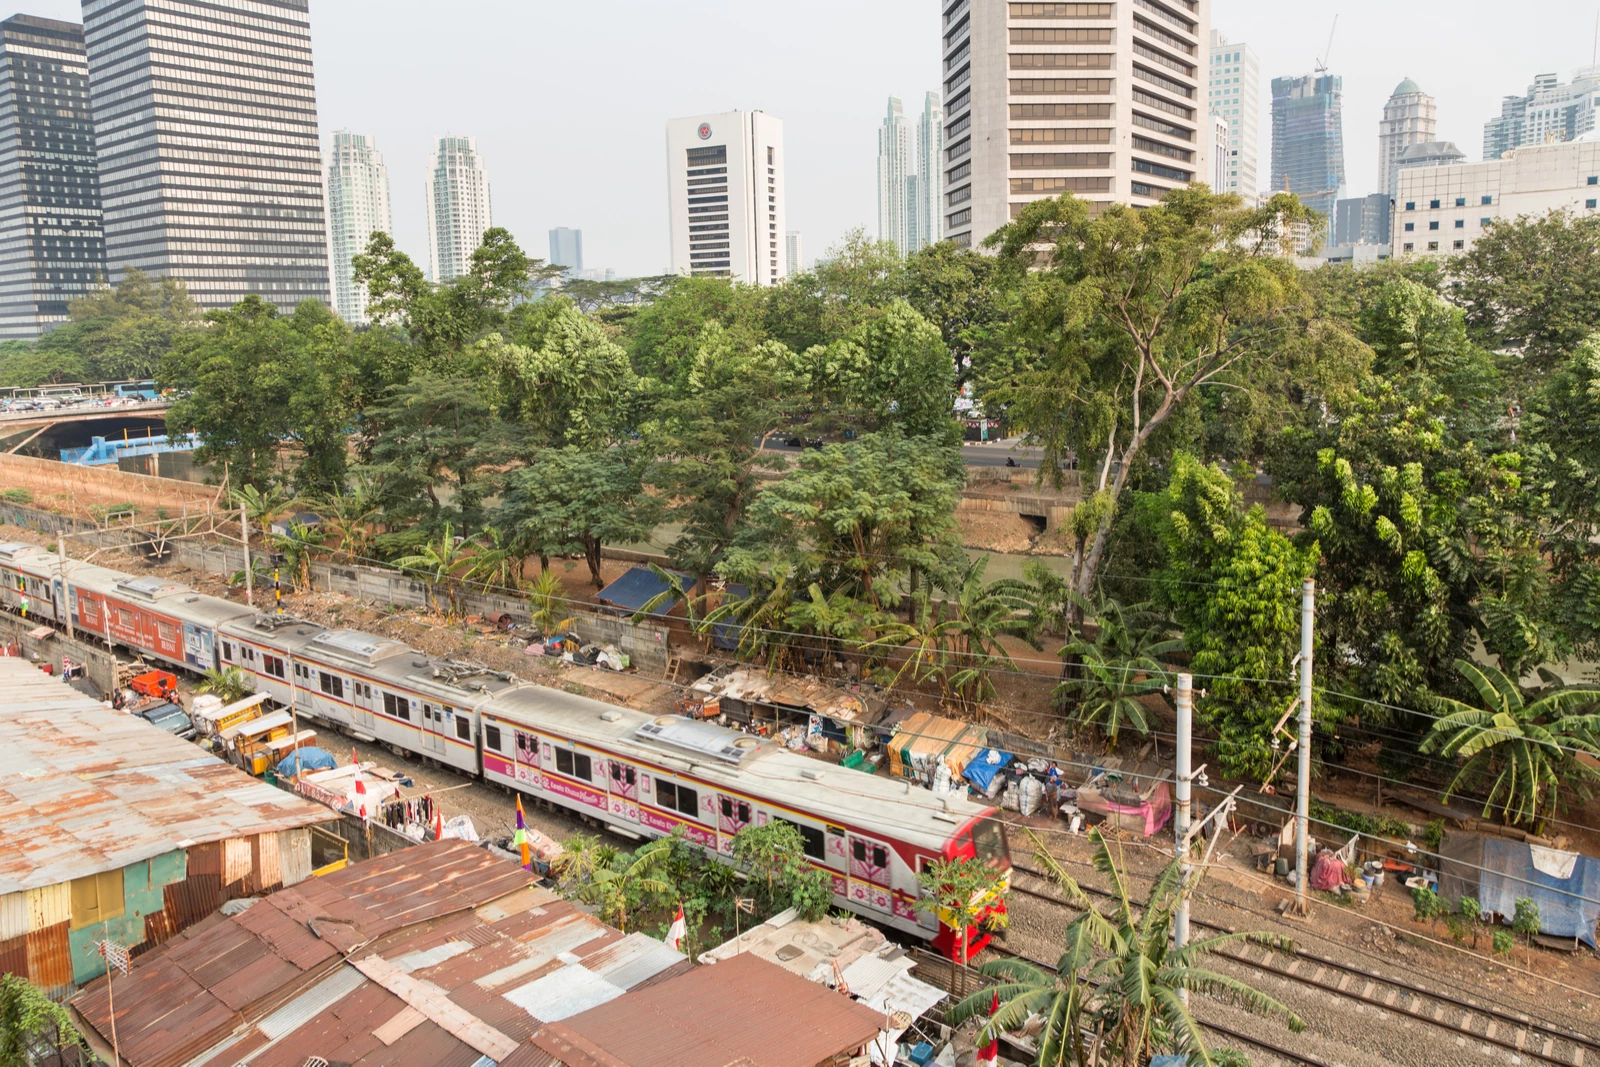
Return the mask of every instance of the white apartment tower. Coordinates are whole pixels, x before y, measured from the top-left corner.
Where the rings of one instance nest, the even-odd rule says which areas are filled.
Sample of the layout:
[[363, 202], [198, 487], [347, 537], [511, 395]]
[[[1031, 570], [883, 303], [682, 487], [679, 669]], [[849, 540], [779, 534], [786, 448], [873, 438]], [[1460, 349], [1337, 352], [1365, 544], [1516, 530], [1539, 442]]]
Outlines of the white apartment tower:
[[910, 226], [910, 251], [916, 251], [941, 240], [941, 154], [943, 147], [943, 111], [938, 93], [931, 91], [925, 94], [924, 108], [917, 129], [916, 168], [916, 194], [912, 207], [913, 215]]
[[1258, 192], [1260, 67], [1258, 58], [1247, 44], [1229, 41], [1220, 31], [1212, 30], [1209, 35], [1210, 51], [1208, 71], [1208, 111], [1228, 121], [1227, 154], [1222, 166], [1213, 164], [1212, 171], [1219, 176], [1215, 191], [1237, 193], [1251, 203]]
[[803, 269], [803, 245], [801, 231], [786, 231], [785, 242], [785, 254], [786, 274], [790, 276], [797, 274]]
[[374, 232], [392, 233], [389, 181], [385, 164], [370, 135], [339, 131], [334, 133], [326, 164], [326, 183], [328, 203], [330, 274], [336, 311], [346, 322], [359, 325], [366, 322], [367, 292], [353, 278], [352, 258], [364, 250]]
[[1138, 207], [1155, 205], [1167, 191], [1210, 177], [1211, 126], [1203, 117], [1207, 101], [1199, 61], [1209, 30], [1209, 0], [1134, 0], [1054, 3], [951, 0], [942, 7], [942, 64], [945, 111], [941, 215], [945, 239], [973, 247], [1016, 215], [1029, 202], [1070, 192], [1101, 206], [1118, 202]]
[[902, 102], [898, 97], [889, 97], [886, 116], [878, 132], [877, 186], [878, 234], [880, 240], [892, 242], [903, 255], [910, 251], [912, 222], [915, 212], [916, 184], [912, 167], [911, 129], [905, 118]]
[[781, 120], [760, 111], [734, 111], [668, 120], [667, 129], [671, 272], [726, 277], [754, 285], [774, 285], [787, 277], [783, 129]]
[[492, 226], [490, 188], [486, 170], [474, 137], [440, 137], [430, 160], [426, 181], [426, 200], [431, 280], [443, 285], [469, 272], [472, 253], [480, 246], [484, 232]]
[[1397, 86], [1385, 105], [1379, 131], [1379, 188], [1387, 192], [1391, 200], [1395, 197], [1402, 153], [1412, 145], [1436, 141], [1437, 107], [1433, 97], [1423, 92], [1414, 80], [1407, 77]]

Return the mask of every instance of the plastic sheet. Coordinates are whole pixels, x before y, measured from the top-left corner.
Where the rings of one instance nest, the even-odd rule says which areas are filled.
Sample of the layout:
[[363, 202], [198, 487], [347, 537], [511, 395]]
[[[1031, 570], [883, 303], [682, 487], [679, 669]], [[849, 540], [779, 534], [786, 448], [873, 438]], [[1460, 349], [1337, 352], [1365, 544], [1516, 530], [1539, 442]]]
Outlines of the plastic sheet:
[[[1014, 759], [1011, 753], [998, 752], [993, 749], [985, 749], [967, 764], [963, 774], [966, 780], [979, 790], [986, 793], [995, 776], [1005, 769]], [[997, 762], [990, 762], [990, 756], [998, 756]]]
[[1477, 834], [1447, 834], [1443, 843], [1441, 894], [1451, 901], [1462, 895], [1475, 895], [1484, 911], [1497, 913], [1509, 923], [1518, 898], [1531, 898], [1540, 909], [1541, 933], [1554, 937], [1575, 938], [1592, 947], [1596, 947], [1596, 924], [1600, 919], [1600, 859], [1582, 854], [1574, 862], [1571, 877], [1561, 879], [1539, 871], [1534, 864], [1530, 845], [1523, 842]]

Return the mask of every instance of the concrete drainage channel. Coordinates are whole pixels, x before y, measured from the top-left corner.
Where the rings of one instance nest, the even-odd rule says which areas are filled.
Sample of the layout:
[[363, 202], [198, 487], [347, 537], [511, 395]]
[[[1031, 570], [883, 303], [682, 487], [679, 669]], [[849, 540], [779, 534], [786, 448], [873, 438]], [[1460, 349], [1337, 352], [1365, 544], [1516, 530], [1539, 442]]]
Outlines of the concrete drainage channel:
[[[1462, 1045], [1477, 1043], [1537, 1062], [1570, 1067], [1581, 1067], [1600, 1052], [1600, 1041], [1558, 1025], [1541, 1023], [1526, 1016], [1428, 990], [1403, 980], [1382, 976], [1298, 948], [1289, 955], [1260, 948], [1258, 958], [1242, 952], [1219, 952], [1215, 955], [1250, 968], [1262, 974], [1393, 1015], [1411, 1022], [1432, 1026], [1452, 1034]], [[1074, 906], [1054, 894], [1013, 885], [1012, 892], [1072, 910]], [[1234, 932], [1224, 925], [1192, 919], [1191, 925], [1218, 933]], [[1044, 873], [1014, 863], [1014, 872], [1048, 883]], [[1296, 1062], [1319, 1062], [1282, 1050], [1274, 1050]], [[1109, 892], [1088, 886], [1081, 886], [1090, 895], [1110, 898]], [[1230, 1035], [1260, 1046], [1262, 1042], [1244, 1035]]]

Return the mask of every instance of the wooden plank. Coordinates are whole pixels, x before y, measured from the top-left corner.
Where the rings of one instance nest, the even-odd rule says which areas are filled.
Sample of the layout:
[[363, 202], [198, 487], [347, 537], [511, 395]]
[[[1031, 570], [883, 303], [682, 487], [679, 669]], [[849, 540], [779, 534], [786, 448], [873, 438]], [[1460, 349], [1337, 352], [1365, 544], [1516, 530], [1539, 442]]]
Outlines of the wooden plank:
[[451, 1001], [443, 989], [434, 984], [405, 973], [386, 960], [374, 955], [352, 961], [352, 965], [364, 975], [397, 996], [408, 1005], [416, 1009], [425, 1018], [480, 1053], [496, 1061], [507, 1058], [519, 1047], [517, 1042]]
[[408, 1005], [382, 1025], [373, 1031], [374, 1036], [386, 1046], [392, 1045], [422, 1022], [426, 1021], [426, 1017], [415, 1008]]

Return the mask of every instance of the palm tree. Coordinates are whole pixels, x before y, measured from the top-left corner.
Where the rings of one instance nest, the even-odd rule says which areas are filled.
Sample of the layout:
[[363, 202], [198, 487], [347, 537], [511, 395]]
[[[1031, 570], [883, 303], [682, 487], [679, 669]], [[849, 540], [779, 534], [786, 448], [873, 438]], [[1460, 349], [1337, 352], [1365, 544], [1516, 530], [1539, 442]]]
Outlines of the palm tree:
[[[1019, 1029], [1031, 1014], [1039, 1013], [1047, 1020], [1038, 1040], [1037, 1067], [1087, 1067], [1091, 1063], [1136, 1067], [1163, 1050], [1187, 1055], [1189, 1064], [1218, 1064], [1185, 1000], [1185, 993], [1204, 994], [1261, 1015], [1280, 1018], [1297, 1033], [1305, 1024], [1283, 1004], [1233, 977], [1196, 966], [1205, 956], [1235, 942], [1249, 942], [1287, 953], [1294, 947], [1288, 939], [1267, 932], [1234, 932], [1192, 941], [1180, 950], [1171, 947], [1176, 904], [1199, 883], [1197, 877], [1184, 889], [1181, 859], [1174, 859], [1156, 878], [1142, 904], [1132, 901], [1125, 875], [1097, 828], [1089, 834], [1096, 847], [1094, 866], [1111, 881], [1112, 897], [1109, 914], [1103, 912], [1036, 837], [1035, 861], [1081, 913], [1066, 929], [1066, 946], [1053, 974], [1024, 961], [1006, 960], [982, 965], [979, 972], [1001, 979], [999, 986], [972, 994], [955, 1006], [945, 1020], [952, 1026], [986, 1013], [996, 992], [1002, 1005], [978, 1037], [981, 1044], [999, 1033]], [[1094, 1050], [1087, 1048], [1085, 1033], [1093, 1034]]]
[[523, 582], [522, 573], [524, 557], [518, 554], [514, 546], [496, 526], [486, 526], [475, 541], [475, 552], [465, 573], [466, 579], [483, 583], [493, 592], [520, 591]]
[[302, 590], [311, 589], [310, 568], [313, 554], [326, 539], [327, 535], [320, 527], [310, 526], [292, 518], [287, 525], [287, 533], [283, 535], [271, 535], [273, 545], [283, 554], [286, 567], [293, 585]]
[[376, 488], [369, 478], [357, 474], [349, 488], [319, 496], [309, 502], [321, 516], [325, 527], [339, 538], [340, 549], [354, 560], [359, 561], [372, 557], [376, 539], [376, 530], [382, 513], [376, 497]]
[[[413, 553], [394, 560], [396, 568], [423, 571], [435, 586], [430, 595], [436, 592], [438, 585], [445, 585], [449, 595], [452, 614], [460, 614], [460, 591], [455, 581], [457, 572], [470, 565], [470, 557], [466, 550], [466, 543], [454, 536], [452, 525], [447, 522], [440, 537], [435, 540], [423, 543]], [[433, 600], [433, 606], [437, 611], [437, 599]]]
[[536, 632], [547, 637], [570, 629], [575, 623], [574, 618], [564, 614], [568, 608], [564, 588], [558, 575], [552, 570], [544, 569], [527, 589], [526, 593], [532, 624]]
[[255, 681], [240, 668], [229, 666], [204, 671], [201, 682], [196, 686], [196, 693], [210, 693], [216, 695], [224, 705], [231, 704], [255, 692]]
[[244, 485], [232, 490], [229, 500], [234, 508], [242, 506], [249, 521], [259, 527], [264, 538], [270, 536], [271, 523], [297, 502], [281, 486], [269, 485], [264, 491], [253, 485]]
[[629, 907], [648, 894], [660, 896], [672, 892], [671, 884], [656, 874], [671, 856], [671, 842], [661, 838], [643, 846], [632, 854], [617, 852], [608, 864], [594, 866], [588, 881], [577, 888], [576, 894], [581, 900], [597, 905], [604, 922], [615, 920], [619, 929], [625, 934]]
[[1161, 693], [1170, 680], [1162, 659], [1182, 649], [1182, 640], [1169, 637], [1167, 622], [1144, 603], [1125, 607], [1109, 597], [1095, 606], [1083, 601], [1085, 613], [1093, 616], [1098, 627], [1092, 640], [1079, 629], [1062, 650], [1063, 657], [1073, 661], [1074, 671], [1055, 688], [1058, 702], [1066, 705], [1075, 723], [1099, 727], [1113, 749], [1124, 726], [1144, 735], [1150, 731], [1149, 710], [1141, 698]]
[[1561, 786], [1566, 783], [1582, 796], [1600, 774], [1575, 756], [1581, 753], [1600, 758], [1600, 715], [1593, 710], [1600, 701], [1600, 687], [1562, 685], [1555, 676], [1540, 668], [1545, 686], [1527, 692], [1501, 669], [1458, 659], [1453, 667], [1479, 696], [1478, 706], [1450, 698], [1434, 698], [1442, 714], [1423, 741], [1421, 751], [1466, 760], [1443, 794], [1447, 798], [1464, 790], [1490, 783], [1482, 814], [1486, 817], [1499, 808], [1509, 821], [1537, 828], [1559, 807]]

